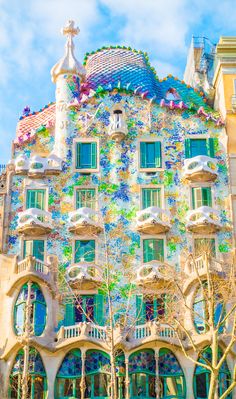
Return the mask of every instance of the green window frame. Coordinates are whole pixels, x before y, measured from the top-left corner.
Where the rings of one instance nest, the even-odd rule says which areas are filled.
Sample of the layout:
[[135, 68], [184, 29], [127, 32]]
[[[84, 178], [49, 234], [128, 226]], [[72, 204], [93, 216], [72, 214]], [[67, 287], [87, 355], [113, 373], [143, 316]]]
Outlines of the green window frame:
[[215, 238], [197, 238], [195, 239], [194, 240], [194, 252], [195, 256], [200, 256], [203, 252], [205, 250], [210, 250], [215, 258], [216, 254], [216, 247]]
[[[137, 325], [141, 325], [147, 323], [145, 322], [159, 319], [163, 319], [162, 318], [167, 311], [166, 304], [168, 300], [167, 294], [163, 294], [158, 297], [150, 298], [152, 297], [145, 297], [145, 296], [141, 294], [142, 295], [136, 295], [136, 315]], [[152, 308], [151, 310], [150, 308], [150, 304]]]
[[45, 196], [46, 190], [42, 189], [29, 189], [27, 190], [26, 199], [26, 207], [27, 209], [32, 208], [36, 208], [42, 210], [46, 209], [45, 208]]
[[95, 210], [96, 206], [96, 190], [94, 189], [89, 189], [85, 188], [87, 189], [77, 189], [76, 192], [76, 209], [78, 209], [84, 207], [90, 208]]
[[76, 240], [75, 243], [75, 248], [74, 261], [75, 263], [79, 263], [82, 261], [90, 262], [94, 262], [95, 260], [95, 240]]
[[163, 239], [159, 239], [154, 238], [150, 239], [144, 239], [143, 242], [143, 261], [144, 263], [149, 262], [153, 260], [162, 261], [164, 260], [164, 241]]
[[[71, 326], [76, 324], [76, 317], [77, 319], [76, 310], [76, 306], [81, 306], [82, 309], [81, 314], [82, 318], [81, 322], [84, 321], [94, 321], [94, 323], [98, 325], [103, 326], [105, 322], [104, 311], [104, 295], [99, 293], [94, 295], [82, 295], [75, 300], [71, 300], [66, 303], [65, 307], [64, 326]], [[86, 317], [86, 311], [89, 301], [92, 297], [93, 301], [93, 317]], [[78, 303], [81, 302], [81, 305]], [[90, 304], [91, 306], [91, 301]]]
[[207, 138], [209, 139], [203, 138], [188, 138], [186, 139], [185, 140], [185, 158], [192, 158], [199, 155], [205, 155], [214, 158], [215, 155], [214, 150], [214, 138]]
[[[33, 327], [33, 331], [35, 336], [40, 336], [44, 332], [46, 324], [47, 314], [47, 308], [45, 299], [41, 290], [37, 283], [33, 283], [31, 288], [32, 292], [31, 307], [31, 311], [30, 316], [31, 324]], [[16, 335], [20, 335], [24, 332], [26, 313], [25, 315], [26, 304], [28, 292], [28, 284], [25, 284], [21, 289], [15, 304], [14, 309], [14, 327]]]
[[43, 240], [24, 240], [23, 247], [23, 258], [27, 258], [26, 257], [31, 255], [32, 256], [39, 260], [44, 261], [45, 247], [45, 241]]
[[87, 170], [97, 169], [97, 142], [77, 142], [76, 145], [76, 169]]
[[142, 209], [145, 209], [152, 206], [159, 207], [160, 209], [161, 205], [161, 189], [160, 187], [158, 188], [142, 188]]
[[152, 169], [161, 168], [162, 166], [161, 142], [159, 141], [145, 141], [147, 142], [142, 141], [141, 143], [140, 141], [140, 168], [143, 169]]
[[211, 207], [212, 205], [212, 198], [211, 187], [195, 187], [193, 188], [192, 189], [192, 208], [194, 209], [198, 208], [202, 206], [207, 206]]

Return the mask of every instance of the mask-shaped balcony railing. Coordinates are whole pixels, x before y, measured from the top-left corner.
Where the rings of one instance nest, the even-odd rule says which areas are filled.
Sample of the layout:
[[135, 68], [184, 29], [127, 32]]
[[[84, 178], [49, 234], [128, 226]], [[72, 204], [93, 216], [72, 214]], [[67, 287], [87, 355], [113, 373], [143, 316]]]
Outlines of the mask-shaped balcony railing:
[[92, 262], [80, 262], [80, 263], [72, 265], [67, 269], [66, 274], [66, 279], [71, 286], [78, 288], [89, 289], [97, 287], [102, 281], [102, 271], [97, 265]]
[[123, 114], [113, 114], [110, 118], [109, 134], [113, 140], [114, 140], [119, 143], [120, 142], [126, 137], [127, 133], [127, 125], [124, 119], [124, 118]]
[[168, 281], [169, 280], [166, 269], [165, 268], [164, 263], [161, 262], [156, 260], [154, 260], [143, 264], [138, 268], [136, 272], [136, 276], [135, 280], [137, 285], [146, 286], [154, 286], [156, 287], [160, 285], [163, 285], [164, 281]]
[[186, 179], [193, 182], [200, 181], [202, 182], [213, 181], [217, 178], [218, 174], [217, 169], [217, 163], [216, 159], [206, 156], [201, 155], [188, 159], [184, 160], [184, 175]]
[[153, 206], [137, 212], [136, 221], [136, 228], [139, 232], [149, 234], [155, 234], [164, 233], [170, 230], [171, 227], [170, 222], [170, 215], [169, 211]]
[[99, 212], [90, 208], [84, 207], [76, 210], [72, 212], [70, 212], [69, 217], [69, 231], [76, 234], [80, 235], [89, 234], [99, 234], [102, 230], [102, 225], [100, 221], [101, 219]]
[[17, 174], [27, 174], [31, 177], [40, 177], [47, 174], [51, 175], [60, 173], [62, 169], [62, 160], [54, 154], [50, 154], [47, 158], [38, 156], [36, 155], [29, 159], [25, 155], [21, 155], [15, 159], [15, 170]]
[[34, 236], [46, 234], [50, 233], [52, 229], [52, 220], [51, 213], [50, 213], [46, 211], [35, 208], [30, 208], [20, 213], [19, 214], [18, 225], [17, 229], [20, 234], [32, 235]]
[[222, 227], [222, 226], [220, 222], [220, 213], [219, 211], [207, 206], [203, 206], [196, 209], [189, 211], [187, 215], [187, 222], [186, 226], [188, 230], [194, 233], [205, 234], [215, 233], [215, 232], [219, 231]]

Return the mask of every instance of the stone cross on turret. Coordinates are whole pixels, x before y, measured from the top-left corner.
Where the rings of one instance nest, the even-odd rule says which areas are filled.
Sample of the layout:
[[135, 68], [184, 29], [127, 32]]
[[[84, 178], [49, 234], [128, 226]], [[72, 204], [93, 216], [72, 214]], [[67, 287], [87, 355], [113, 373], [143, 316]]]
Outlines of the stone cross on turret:
[[65, 47], [65, 54], [55, 65], [51, 70], [52, 81], [56, 84], [56, 113], [55, 138], [54, 153], [66, 161], [68, 150], [66, 140], [70, 135], [71, 128], [70, 123], [68, 106], [76, 97], [78, 101], [80, 90], [80, 85], [85, 76], [85, 70], [81, 64], [77, 60], [74, 54], [74, 48], [73, 37], [79, 33], [79, 28], [75, 27], [74, 21], [69, 20], [61, 31], [63, 35], [67, 36], [67, 39]]

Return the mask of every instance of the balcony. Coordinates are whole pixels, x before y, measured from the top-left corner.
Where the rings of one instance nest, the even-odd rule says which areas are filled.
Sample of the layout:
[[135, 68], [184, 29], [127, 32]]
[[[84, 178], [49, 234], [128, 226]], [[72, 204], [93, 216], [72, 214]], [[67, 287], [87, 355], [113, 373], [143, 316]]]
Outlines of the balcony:
[[134, 347], [146, 343], [153, 341], [162, 341], [170, 343], [178, 344], [178, 340], [177, 335], [175, 331], [172, 327], [167, 324], [161, 323], [154, 321], [150, 321], [142, 325], [138, 325], [134, 327], [128, 335], [127, 340], [129, 343], [129, 347]]
[[220, 212], [210, 207], [206, 206], [203, 206], [196, 209], [189, 211], [187, 215], [187, 222], [186, 226], [188, 231], [195, 233], [202, 234], [209, 234], [214, 233], [218, 231], [222, 228], [222, 226], [220, 222]]
[[122, 141], [126, 137], [127, 133], [127, 126], [125, 121], [123, 115], [119, 113], [116, 113], [112, 115], [110, 119], [109, 136], [111, 136], [112, 140], [113, 140], [118, 143]]
[[170, 230], [171, 227], [170, 222], [170, 215], [168, 211], [157, 207], [153, 206], [137, 212], [136, 221], [136, 228], [138, 232], [148, 234], [156, 234], [165, 233]]
[[69, 217], [69, 231], [72, 233], [79, 235], [91, 235], [95, 234], [95, 235], [99, 234], [102, 230], [103, 228], [101, 222], [100, 223], [101, 218], [98, 211], [96, 211], [90, 208], [84, 207], [76, 210], [77, 211], [70, 212]]
[[13, 291], [16, 284], [18, 283], [19, 279], [29, 278], [30, 275], [36, 277], [34, 278], [39, 279], [45, 283], [50, 285], [51, 288], [54, 288], [56, 283], [57, 261], [57, 257], [53, 255], [47, 256], [47, 262], [37, 259], [31, 255], [19, 261], [16, 259], [15, 263], [14, 268], [13, 274], [11, 278], [9, 287], [7, 294], [11, 295]]
[[102, 283], [102, 271], [98, 266], [91, 262], [81, 262], [78, 264], [71, 265], [67, 270], [66, 273], [66, 279], [71, 286], [71, 287], [76, 288], [87, 290], [95, 288]]
[[163, 286], [164, 282], [169, 280], [168, 276], [168, 272], [165, 268], [165, 264], [156, 260], [153, 260], [153, 261], [145, 263], [140, 266], [136, 272], [136, 276], [135, 280], [136, 284], [143, 287], [152, 288], [157, 288]]
[[35, 208], [31, 208], [19, 213], [19, 215], [18, 225], [17, 229], [20, 234], [23, 234], [33, 236], [48, 234], [51, 232], [52, 228], [52, 220], [51, 213], [50, 213], [46, 211]]
[[39, 178], [46, 175], [54, 175], [59, 174], [62, 169], [62, 160], [54, 154], [50, 154], [47, 158], [36, 155], [32, 156], [29, 160], [25, 155], [20, 155], [15, 161], [15, 170], [16, 174], [28, 174], [30, 177]]
[[90, 322], [82, 322], [71, 326], [62, 326], [58, 332], [57, 336], [58, 342], [58, 346], [62, 346], [67, 345], [69, 340], [73, 342], [84, 341], [88, 341], [96, 343], [102, 343], [106, 344], [110, 340], [110, 336], [108, 327], [101, 326], [94, 324]]
[[191, 182], [205, 182], [214, 181], [217, 177], [218, 176], [217, 169], [217, 163], [215, 159], [207, 156], [200, 155], [189, 159], [184, 160], [184, 177]]

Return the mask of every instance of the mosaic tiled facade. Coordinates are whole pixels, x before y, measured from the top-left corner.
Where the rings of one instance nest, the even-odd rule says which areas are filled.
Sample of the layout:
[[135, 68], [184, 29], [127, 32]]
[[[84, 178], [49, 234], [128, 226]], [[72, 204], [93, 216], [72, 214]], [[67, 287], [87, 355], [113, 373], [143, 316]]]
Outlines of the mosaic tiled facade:
[[[2, 188], [3, 196], [2, 217], [6, 226], [1, 236], [3, 287], [1, 298], [4, 307], [9, 307], [16, 315], [0, 313], [3, 326], [1, 341], [1, 368], [4, 379], [4, 395], [8, 398], [21, 398], [23, 394], [14, 375], [22, 376], [23, 370], [19, 372], [26, 345], [24, 338], [25, 325], [34, 319], [34, 327], [30, 331], [30, 347], [38, 351], [36, 363], [28, 356], [30, 378], [28, 394], [32, 398], [109, 398], [109, 372], [110, 374], [108, 303], [102, 296], [101, 272], [107, 259], [114, 279], [112, 287], [113, 310], [119, 322], [125, 312], [131, 282], [129, 278], [132, 270], [134, 283], [143, 278], [140, 267], [145, 266], [145, 240], [160, 240], [163, 246], [160, 257], [151, 259], [154, 272], [156, 261], [166, 262], [179, 271], [186, 253], [195, 251], [196, 240], [205, 239], [213, 240], [216, 256], [226, 261], [233, 250], [232, 222], [230, 206], [230, 190], [227, 153], [227, 138], [224, 124], [219, 115], [210, 108], [204, 94], [171, 76], [160, 81], [149, 64], [146, 54], [129, 48], [104, 48], [85, 56], [84, 68], [74, 59], [72, 38], [75, 33], [72, 27], [72, 34], [68, 33], [68, 47], [73, 56], [69, 63], [66, 56], [51, 70], [56, 87], [56, 102], [45, 106], [41, 111], [32, 113], [26, 109], [18, 124], [11, 165], [7, 166], [7, 185]], [[153, 318], [144, 320], [118, 348], [120, 352], [116, 365], [118, 376], [118, 398], [197, 398], [194, 383], [195, 366], [184, 357], [174, 335], [164, 326], [162, 335], [151, 335], [150, 325]], [[142, 158], [143, 144], [159, 144], [159, 165], [151, 167]], [[138, 215], [144, 207], [142, 196], [146, 188], [158, 194], [160, 203], [152, 204], [146, 216]], [[198, 212], [193, 213], [194, 189], [210, 189], [211, 197], [208, 203], [201, 203]], [[77, 152], [86, 143], [91, 145], [89, 156], [94, 157], [94, 164], [81, 168], [82, 155]], [[194, 138], [207, 144], [205, 154], [186, 156]], [[81, 211], [78, 205], [78, 190], [90, 190], [88, 203], [94, 194], [96, 205], [86, 204]], [[136, 317], [138, 302], [133, 295], [128, 313], [129, 318]], [[73, 297], [81, 296], [79, 312], [73, 308]], [[37, 334], [37, 322], [43, 327], [43, 334]], [[92, 255], [81, 248], [86, 242]], [[159, 387], [153, 378], [157, 373], [160, 377]], [[30, 300], [30, 316], [25, 314]], [[231, 356], [228, 366], [230, 370], [234, 361]], [[30, 280], [33, 285], [21, 291]], [[39, 294], [33, 298], [37, 285]], [[151, 228], [146, 226], [151, 217]], [[89, 266], [94, 267], [89, 276]]]

